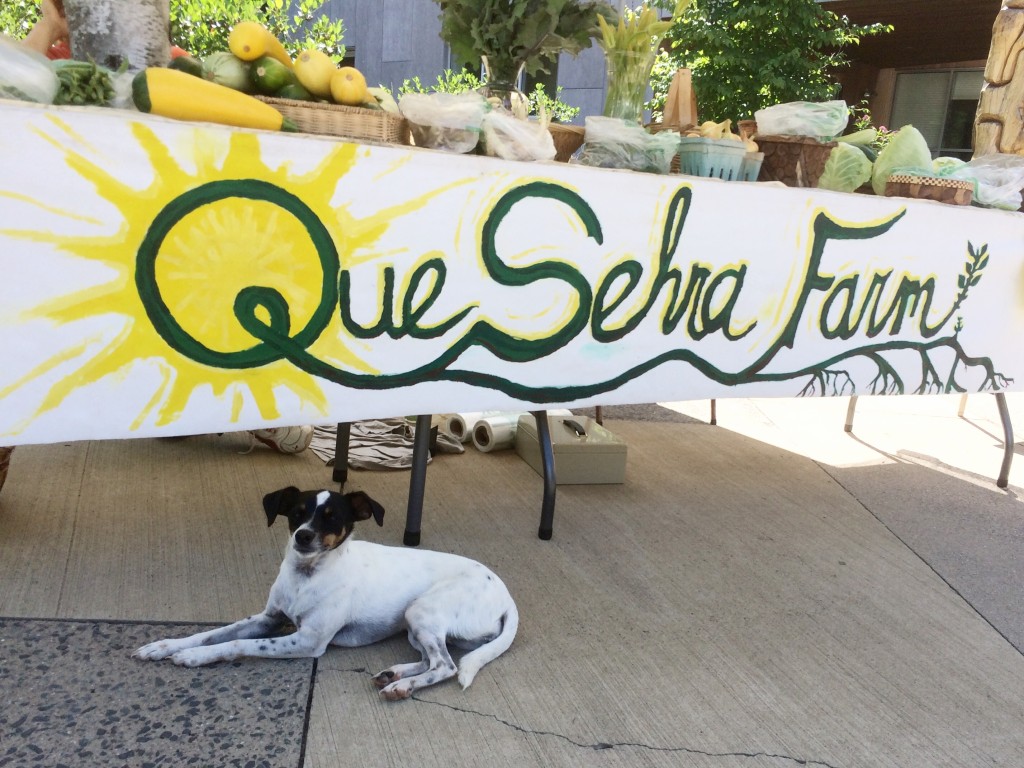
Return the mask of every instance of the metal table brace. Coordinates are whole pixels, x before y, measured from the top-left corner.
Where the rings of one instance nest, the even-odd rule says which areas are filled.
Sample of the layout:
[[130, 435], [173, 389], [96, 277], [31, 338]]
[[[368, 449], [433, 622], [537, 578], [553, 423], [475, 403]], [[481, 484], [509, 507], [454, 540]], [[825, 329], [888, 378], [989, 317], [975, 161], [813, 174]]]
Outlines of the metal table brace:
[[[414, 438], [413, 454], [407, 510], [406, 525], [402, 542], [407, 546], [416, 546], [420, 545], [423, 503], [431, 425], [431, 414], [417, 416]], [[536, 419], [543, 472], [544, 485], [538, 537], [543, 540], [551, 540], [553, 533], [553, 523], [556, 489], [556, 481], [553, 452], [546, 410], [531, 412]], [[332, 479], [343, 488], [348, 478], [347, 458], [349, 449], [350, 423], [342, 422], [337, 425], [335, 456]]]

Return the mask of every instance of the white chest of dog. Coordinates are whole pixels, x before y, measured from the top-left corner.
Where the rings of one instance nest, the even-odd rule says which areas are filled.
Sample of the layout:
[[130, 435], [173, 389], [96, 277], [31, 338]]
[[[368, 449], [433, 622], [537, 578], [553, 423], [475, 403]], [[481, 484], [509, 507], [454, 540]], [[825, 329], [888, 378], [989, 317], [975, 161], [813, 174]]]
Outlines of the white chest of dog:
[[[319, 657], [330, 644], [351, 647], [370, 644], [407, 630], [409, 641], [422, 657], [418, 662], [394, 665], [373, 677], [384, 698], [391, 700], [407, 698], [417, 689], [457, 676], [464, 689], [470, 685], [478, 670], [511, 647], [518, 625], [518, 610], [504, 583], [481, 563], [452, 554], [379, 545], [350, 539], [354, 524], [372, 517], [382, 526], [384, 509], [363, 492], [302, 491], [290, 486], [265, 496], [264, 505], [269, 525], [280, 515], [287, 518], [291, 534], [285, 556], [263, 612], [232, 624], [183, 638], [157, 641], [139, 648], [134, 655], [147, 661], [169, 658], [179, 665], [196, 666], [248, 656], [275, 658]], [[468, 650], [457, 667], [448, 651], [447, 643]], [[289, 623], [296, 628], [291, 634], [280, 634]]]

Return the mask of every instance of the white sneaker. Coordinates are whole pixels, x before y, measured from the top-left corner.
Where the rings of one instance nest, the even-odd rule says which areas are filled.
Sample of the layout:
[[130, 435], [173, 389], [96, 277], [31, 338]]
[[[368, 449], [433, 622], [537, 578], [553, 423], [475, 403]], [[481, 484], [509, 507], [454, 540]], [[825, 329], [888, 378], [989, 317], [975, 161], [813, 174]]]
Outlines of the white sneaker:
[[296, 426], [292, 427], [273, 428], [250, 431], [254, 438], [260, 442], [282, 453], [289, 454], [297, 454], [307, 449], [311, 442], [313, 434], [313, 426]]

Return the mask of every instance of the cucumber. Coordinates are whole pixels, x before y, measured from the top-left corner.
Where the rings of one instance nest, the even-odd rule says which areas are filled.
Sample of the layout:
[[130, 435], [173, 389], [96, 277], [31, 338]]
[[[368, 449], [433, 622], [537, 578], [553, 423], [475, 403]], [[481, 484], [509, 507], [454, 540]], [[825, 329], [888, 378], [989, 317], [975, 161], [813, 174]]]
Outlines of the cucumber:
[[285, 84], [273, 94], [275, 97], [303, 101], [310, 101], [314, 100], [313, 95], [299, 83]]
[[865, 155], [872, 163], [877, 160], [878, 154], [876, 150], [869, 146], [864, 144], [853, 144], [856, 148], [862, 151]]
[[869, 145], [874, 142], [877, 136], [877, 131], [873, 128], [867, 128], [856, 132], [837, 137], [835, 140], [860, 146]]
[[169, 68], [186, 72], [188, 74], [198, 77], [203, 77], [203, 62], [195, 57], [189, 56], [179, 56], [172, 59], [168, 65]]
[[262, 56], [252, 62], [250, 70], [250, 79], [257, 92], [267, 95], [275, 95], [282, 88], [287, 85], [298, 84], [293, 71], [275, 58], [268, 56]]

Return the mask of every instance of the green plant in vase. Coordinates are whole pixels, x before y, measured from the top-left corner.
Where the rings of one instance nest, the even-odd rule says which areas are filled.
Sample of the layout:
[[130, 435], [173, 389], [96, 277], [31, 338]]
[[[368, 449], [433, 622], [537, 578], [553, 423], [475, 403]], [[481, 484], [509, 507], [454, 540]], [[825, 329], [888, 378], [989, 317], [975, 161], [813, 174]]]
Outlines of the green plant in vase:
[[635, 10], [626, 10], [615, 25], [600, 15], [597, 20], [600, 30], [599, 43], [605, 52], [608, 75], [604, 115], [623, 119], [638, 123], [642, 122], [644, 104], [652, 70], [663, 39], [675, 20], [683, 14], [690, 4], [690, 0], [677, 0], [670, 20], [660, 19], [660, 13], [645, 2]]
[[485, 71], [485, 87], [492, 92], [519, 93], [518, 86], [522, 71], [532, 75], [549, 72], [548, 67], [558, 54], [565, 52], [574, 55], [591, 46], [593, 37], [597, 34], [594, 17], [613, 20], [618, 16], [612, 6], [603, 0], [435, 0], [440, 8], [441, 29], [440, 36], [450, 47], [453, 55], [459, 64], [474, 66], [483, 63]]

